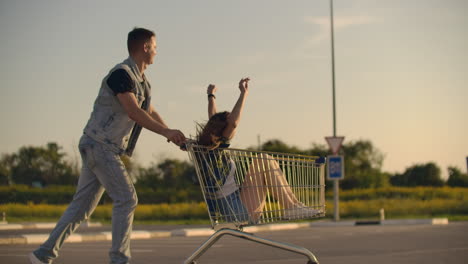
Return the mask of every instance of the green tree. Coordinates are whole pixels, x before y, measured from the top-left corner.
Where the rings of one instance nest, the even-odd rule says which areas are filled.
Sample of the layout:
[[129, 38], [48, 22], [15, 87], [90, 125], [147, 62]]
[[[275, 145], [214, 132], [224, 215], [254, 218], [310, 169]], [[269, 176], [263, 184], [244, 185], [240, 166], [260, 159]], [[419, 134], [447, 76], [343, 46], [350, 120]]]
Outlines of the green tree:
[[359, 140], [357, 141], [348, 143], [343, 145], [340, 151], [344, 156], [345, 162], [345, 178], [340, 183], [340, 187], [344, 189], [361, 188], [371, 188], [384, 187], [389, 185], [389, 175], [381, 171], [384, 158], [384, 155], [377, 149], [373, 145], [369, 140]]
[[294, 146], [289, 146], [285, 143], [282, 141], [277, 139], [273, 139], [268, 141], [263, 144], [261, 148], [263, 151], [276, 152], [285, 153], [304, 154], [304, 151], [301, 150]]
[[13, 160], [13, 156], [9, 154], [2, 154], [1, 158], [0, 159], [0, 185], [12, 185], [13, 181], [11, 175], [11, 169]]
[[326, 145], [322, 144], [313, 144], [311, 149], [307, 150], [306, 153], [308, 155], [323, 157], [327, 157], [326, 156], [331, 154], [329, 149]]
[[75, 184], [78, 176], [77, 173], [65, 158], [66, 154], [61, 151], [61, 147], [55, 143], [49, 143], [44, 147], [23, 147], [16, 153], [12, 155], [10, 160], [11, 164], [11, 179], [16, 184], [23, 184], [32, 185], [33, 183], [37, 183], [43, 186], [51, 184], [64, 185]]
[[158, 167], [156, 167], [158, 166], [153, 164], [147, 168], [141, 167], [140, 166], [137, 170], [136, 177], [136, 181], [135, 185], [138, 187], [146, 187], [148, 188], [155, 189], [159, 187], [162, 187], [162, 173]]
[[195, 173], [194, 167], [189, 163], [185, 161], [181, 161], [176, 159], [167, 159], [158, 165], [159, 168], [162, 172], [163, 184], [166, 186], [170, 186], [178, 188], [181, 188], [193, 185], [192, 177]]
[[460, 169], [455, 167], [449, 167], [448, 170], [448, 174], [449, 176], [446, 184], [452, 187], [468, 187], [468, 174], [466, 173], [462, 173]]
[[399, 186], [406, 186], [410, 187], [419, 186], [443, 186], [444, 182], [441, 177], [441, 170], [434, 162], [430, 162], [425, 164], [420, 164], [414, 165], [406, 169], [403, 174], [397, 174], [393, 176], [390, 180], [392, 185]]
[[166, 159], [158, 164], [154, 164], [148, 168], [139, 168], [138, 171], [137, 181], [135, 185], [137, 189], [149, 189], [154, 193], [150, 196], [140, 195], [141, 201], [164, 202], [170, 203], [175, 202], [202, 201], [202, 197], [199, 185], [195, 185], [193, 181], [196, 177], [195, 170], [191, 163], [174, 159]]
[[158, 164], [154, 164], [148, 168], [139, 168], [137, 179], [137, 185], [142, 186], [154, 188], [185, 188], [193, 186], [193, 182], [196, 176], [194, 167], [189, 163], [185, 161], [181, 161], [176, 159], [167, 159]]
[[[345, 179], [341, 181], [340, 185], [342, 189], [361, 188], [384, 187], [389, 185], [389, 175], [381, 171], [384, 158], [383, 154], [373, 146], [371, 142], [367, 140], [360, 140], [342, 145], [341, 152], [345, 158]], [[303, 154], [324, 157], [331, 154], [329, 150], [325, 145], [313, 144], [311, 149], [306, 150], [302, 150], [294, 146], [290, 146], [280, 140], [275, 139], [265, 142], [262, 147], [262, 150], [276, 152]], [[326, 185], [331, 185], [331, 182], [327, 181]]]

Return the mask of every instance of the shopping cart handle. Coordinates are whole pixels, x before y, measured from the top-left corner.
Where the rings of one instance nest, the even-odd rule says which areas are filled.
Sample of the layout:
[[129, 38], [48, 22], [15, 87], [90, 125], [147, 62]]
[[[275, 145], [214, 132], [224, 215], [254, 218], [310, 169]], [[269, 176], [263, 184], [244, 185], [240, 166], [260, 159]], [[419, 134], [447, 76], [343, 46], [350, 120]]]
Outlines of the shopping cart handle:
[[187, 150], [187, 146], [186, 143], [184, 143], [179, 146], [181, 150], [186, 151]]
[[316, 162], [314, 163], [319, 164], [325, 164], [326, 162], [326, 158], [324, 157], [320, 157], [314, 161]]
[[[187, 149], [186, 143], [183, 143], [179, 146], [180, 150], [186, 151]], [[171, 142], [168, 138], [167, 141], [169, 144]]]

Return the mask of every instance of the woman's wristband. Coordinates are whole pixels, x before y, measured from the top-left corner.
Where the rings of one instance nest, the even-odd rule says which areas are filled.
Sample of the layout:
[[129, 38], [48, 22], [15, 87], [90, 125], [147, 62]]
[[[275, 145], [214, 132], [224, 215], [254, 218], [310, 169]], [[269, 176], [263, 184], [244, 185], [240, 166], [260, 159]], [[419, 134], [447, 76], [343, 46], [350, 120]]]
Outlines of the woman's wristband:
[[215, 100], [216, 98], [217, 97], [213, 94], [208, 94], [208, 98], [213, 97]]

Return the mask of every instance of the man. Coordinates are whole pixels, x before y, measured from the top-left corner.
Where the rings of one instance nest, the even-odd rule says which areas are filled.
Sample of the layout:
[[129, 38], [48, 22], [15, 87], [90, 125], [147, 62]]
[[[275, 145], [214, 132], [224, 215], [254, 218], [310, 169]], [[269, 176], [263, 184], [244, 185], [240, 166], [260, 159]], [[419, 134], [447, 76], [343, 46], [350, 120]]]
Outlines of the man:
[[29, 255], [31, 264], [51, 263], [58, 256], [58, 252], [66, 238], [78, 228], [81, 222], [89, 217], [96, 207], [104, 191], [113, 199], [112, 228], [112, 246], [109, 253], [110, 263], [122, 264], [130, 262], [130, 238], [134, 213], [137, 203], [137, 196], [132, 182], [120, 158], [124, 154], [131, 156], [142, 127], [150, 130], [165, 137], [177, 145], [181, 145], [185, 140], [185, 136], [179, 130], [169, 129], [163, 120], [150, 103], [150, 85], [144, 73], [148, 65], [152, 64], [156, 53], [156, 40], [154, 32], [141, 28], [134, 28], [128, 35], [127, 43], [129, 54], [129, 58], [114, 67], [103, 80], [89, 120], [84, 130], [84, 134], [80, 140], [79, 148], [83, 163], [82, 168], [74, 198], [45, 243]]

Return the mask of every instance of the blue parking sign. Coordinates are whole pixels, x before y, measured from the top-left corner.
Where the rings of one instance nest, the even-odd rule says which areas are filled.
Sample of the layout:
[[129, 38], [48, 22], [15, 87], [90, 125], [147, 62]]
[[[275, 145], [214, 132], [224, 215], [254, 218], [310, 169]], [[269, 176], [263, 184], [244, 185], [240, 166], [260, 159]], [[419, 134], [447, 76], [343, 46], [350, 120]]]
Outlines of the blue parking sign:
[[335, 155], [331, 156], [328, 156], [327, 161], [327, 179], [332, 180], [340, 180], [344, 178], [344, 160], [343, 156]]

